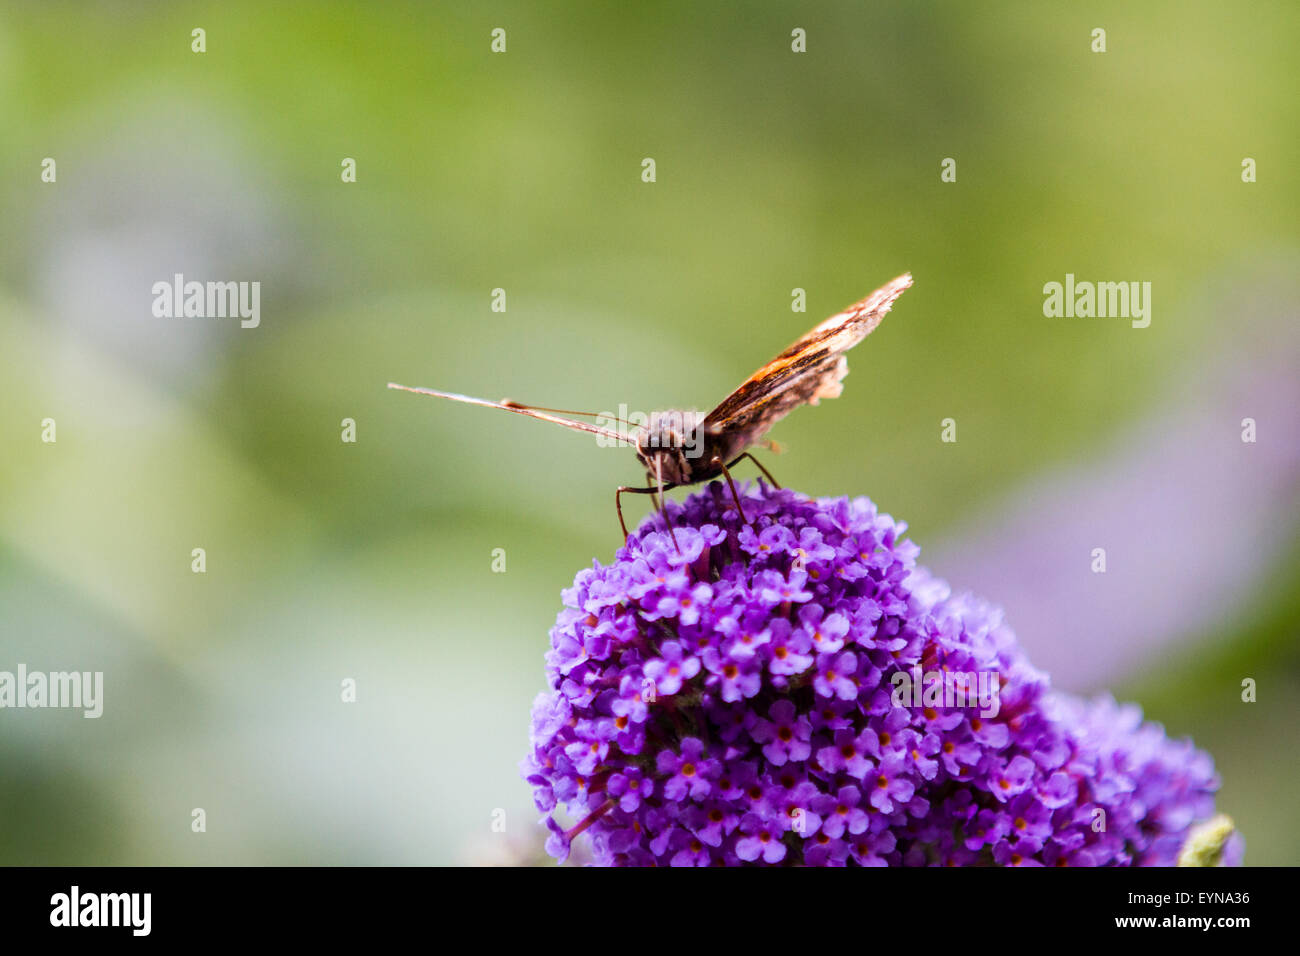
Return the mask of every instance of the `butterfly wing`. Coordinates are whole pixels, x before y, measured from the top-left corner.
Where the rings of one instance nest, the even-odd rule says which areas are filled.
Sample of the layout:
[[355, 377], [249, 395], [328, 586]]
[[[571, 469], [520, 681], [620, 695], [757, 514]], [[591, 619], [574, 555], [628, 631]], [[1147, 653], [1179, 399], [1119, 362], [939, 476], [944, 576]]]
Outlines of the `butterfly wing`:
[[629, 445], [635, 444], [627, 437], [614, 430], [552, 414], [548, 410], [507, 400], [496, 402], [454, 393], [448, 393], [425, 388], [407, 386], [388, 382], [388, 388], [452, 400], [464, 403], [505, 410], [561, 425], [570, 429], [598, 435]]
[[760, 369], [718, 405], [703, 422], [719, 439], [723, 446], [724, 460], [735, 456], [754, 443], [781, 418], [802, 404], [816, 404], [823, 398], [836, 398], [842, 391], [841, 381], [848, 371], [845, 352], [857, 344], [877, 327], [894, 302], [912, 283], [912, 275], [904, 273], [862, 300], [819, 324]]

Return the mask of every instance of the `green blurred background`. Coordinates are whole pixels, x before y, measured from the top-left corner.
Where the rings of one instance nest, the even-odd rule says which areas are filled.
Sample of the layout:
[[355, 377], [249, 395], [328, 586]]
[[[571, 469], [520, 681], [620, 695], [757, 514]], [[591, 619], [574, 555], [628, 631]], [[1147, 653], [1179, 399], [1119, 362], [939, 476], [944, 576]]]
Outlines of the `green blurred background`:
[[[1297, 5], [1200, 3], [284, 4], [4, 4], [0, 16], [0, 670], [104, 670], [106, 712], [0, 711], [0, 863], [424, 863], [532, 860], [541, 837], [518, 767], [561, 587], [618, 544], [612, 489], [640, 479], [633, 457], [536, 421], [385, 391], [388, 380], [569, 408], [708, 407], [809, 326], [904, 270], [917, 280], [878, 332], [852, 354], [844, 396], [777, 426], [787, 454], [765, 460], [783, 484], [811, 494], [866, 494], [909, 525], [923, 557], [980, 549], [1008, 515], [1050, 528], [1060, 516], [1028, 490], [1086, 477], [1203, 393], [1229, 456], [1258, 451], [1268, 473], [1212, 489], [1213, 510], [1174, 508], [1166, 526], [1213, 527], [1237, 543], [1205, 562], [1246, 568], [1216, 617], [1159, 625], [1159, 653], [1117, 658], [1106, 685], [1212, 752], [1225, 778], [1220, 804], [1244, 830], [1250, 864], [1300, 860], [1296, 746], [1300, 701], [1297, 429]], [[151, 284], [179, 272], [193, 279], [261, 281], [261, 323], [153, 318]], [[1153, 322], [1043, 318], [1043, 285], [1065, 276], [1153, 283]], [[1175, 594], [1196, 595], [1206, 582], [1159, 562], [1140, 571]], [[1178, 501], [1143, 477], [1140, 439], [1117, 488]], [[1100, 621], [1145, 619], [1142, 599], [1090, 608]], [[1238, 441], [1240, 418], [1274, 407], [1256, 449]], [[1032, 575], [1037, 556], [1011, 547], [1005, 577]], [[1085, 644], [1055, 651], [1056, 662], [1100, 653]], [[958, 421], [958, 443], [939, 442], [939, 421]], [[1259, 681], [1258, 703], [1239, 702], [1245, 676]], [[808, 313], [791, 314], [793, 288], [807, 289]], [[57, 183], [40, 182], [42, 158], [57, 159]], [[342, 158], [357, 159], [357, 183], [340, 182]], [[957, 183], [940, 182], [942, 158], [957, 159]], [[1258, 160], [1258, 183], [1240, 181], [1245, 156]], [[357, 680], [358, 702], [340, 703], [342, 679]], [[494, 27], [507, 30], [507, 53], [489, 52]], [[190, 572], [194, 547], [207, 549], [207, 573]], [[356, 419], [357, 443], [340, 441], [341, 419]], [[207, 53], [191, 53], [192, 28], [206, 29]], [[1107, 30], [1107, 53], [1091, 52], [1093, 27]], [[207, 833], [190, 832], [194, 807], [207, 811]], [[45, 417], [57, 420], [57, 444], [40, 441]], [[793, 28], [807, 30], [807, 53], [791, 52]], [[642, 158], [656, 159], [657, 182], [641, 182]], [[492, 573], [492, 549], [505, 548], [507, 573]], [[961, 588], [960, 563], [933, 566]], [[489, 309], [496, 287], [507, 290], [507, 312]]]

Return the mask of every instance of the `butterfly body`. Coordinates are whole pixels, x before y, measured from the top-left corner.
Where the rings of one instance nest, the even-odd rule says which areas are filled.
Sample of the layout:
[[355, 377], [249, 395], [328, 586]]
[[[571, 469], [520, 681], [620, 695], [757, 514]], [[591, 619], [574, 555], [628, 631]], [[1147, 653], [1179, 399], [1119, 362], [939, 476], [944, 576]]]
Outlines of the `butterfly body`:
[[693, 484], [714, 477], [722, 472], [717, 468], [710, 468], [713, 447], [717, 444], [715, 435], [711, 435], [705, 425], [705, 416], [698, 411], [670, 410], [649, 414], [647, 425], [634, 431], [636, 456], [650, 476], [659, 475], [665, 484], [680, 485]]

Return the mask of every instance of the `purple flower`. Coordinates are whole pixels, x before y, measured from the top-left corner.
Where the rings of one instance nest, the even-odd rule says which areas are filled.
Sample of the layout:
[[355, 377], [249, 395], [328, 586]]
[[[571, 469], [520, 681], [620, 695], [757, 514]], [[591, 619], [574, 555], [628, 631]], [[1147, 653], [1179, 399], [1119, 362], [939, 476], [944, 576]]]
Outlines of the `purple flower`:
[[871, 804], [883, 813], [892, 813], [899, 804], [906, 805], [912, 798], [915, 792], [915, 785], [912, 778], [906, 773], [907, 761], [902, 754], [892, 753], [883, 758], [873, 774], [867, 781], [871, 786], [869, 799]]
[[695, 657], [685, 657], [680, 644], [675, 641], [666, 641], [660, 649], [660, 656], [647, 662], [644, 668], [644, 675], [655, 683], [657, 693], [661, 695], [674, 695], [680, 690], [683, 682], [694, 677], [700, 671], [700, 660]]
[[668, 750], [660, 751], [656, 759], [656, 769], [659, 776], [666, 779], [663, 784], [663, 795], [670, 800], [678, 801], [688, 797], [696, 799], [709, 795], [712, 788], [711, 779], [720, 774], [720, 761], [705, 756], [704, 746], [700, 740], [688, 737], [682, 740], [680, 755]]
[[854, 680], [857, 668], [857, 656], [849, 650], [839, 655], [827, 654], [819, 656], [817, 663], [817, 671], [813, 685], [818, 694], [825, 697], [837, 697], [842, 700], [851, 700], [857, 697], [858, 688]]
[[875, 751], [879, 734], [875, 729], [869, 727], [855, 735], [853, 727], [835, 729], [828, 745], [818, 749], [816, 756], [816, 766], [824, 772], [846, 775], [857, 782], [863, 781], [873, 768], [875, 763], [867, 754]]
[[[1214, 816], [1217, 780], [1209, 757], [1107, 697], [1088, 702], [1053, 693], [1045, 675], [1031, 667], [996, 609], [951, 589], [916, 565], [918, 549], [900, 536], [905, 529], [864, 499], [815, 500], [761, 485], [744, 490], [744, 524], [723, 485], [715, 483], [667, 509], [677, 543], [658, 514], [646, 520], [609, 565], [579, 571], [553, 630], [546, 662], [549, 689], [532, 708], [532, 748], [521, 767], [549, 831], [547, 850], [561, 861], [581, 839], [595, 865], [1171, 865], [1193, 830]], [[1240, 862], [1241, 839], [1231, 839], [1223, 862]]]
[[869, 819], [867, 812], [860, 807], [861, 799], [861, 792], [857, 786], [848, 785], [840, 788], [837, 795], [822, 794], [814, 803], [814, 807], [823, 819], [821, 830], [826, 836], [838, 839], [846, 833], [857, 835], [867, 830]]
[[779, 863], [785, 858], [787, 849], [780, 839], [780, 831], [774, 828], [769, 821], [764, 819], [757, 814], [751, 813], [745, 816], [741, 823], [740, 834], [735, 847], [735, 854], [738, 859], [747, 863], [759, 861], [766, 863]]
[[811, 652], [811, 642], [806, 632], [802, 629], [795, 630], [787, 619], [777, 618], [771, 622], [769, 629], [770, 660], [767, 667], [774, 677], [786, 677], [807, 671], [812, 665], [815, 659]]
[[1013, 757], [1007, 765], [996, 767], [990, 775], [988, 782], [988, 788], [998, 800], [1004, 802], [1021, 793], [1029, 786], [1034, 777], [1034, 765], [1032, 760], [1022, 754]]
[[843, 648], [850, 629], [849, 619], [842, 614], [834, 613], [827, 615], [821, 605], [811, 604], [799, 608], [798, 617], [803, 630], [808, 636], [810, 646], [818, 653], [833, 653]]
[[797, 714], [794, 703], [787, 699], [781, 699], [773, 704], [769, 713], [770, 721], [755, 716], [750, 732], [753, 740], [762, 745], [762, 753], [771, 765], [778, 767], [791, 760], [800, 761], [807, 759], [811, 749], [809, 744], [811, 729], [808, 719]]

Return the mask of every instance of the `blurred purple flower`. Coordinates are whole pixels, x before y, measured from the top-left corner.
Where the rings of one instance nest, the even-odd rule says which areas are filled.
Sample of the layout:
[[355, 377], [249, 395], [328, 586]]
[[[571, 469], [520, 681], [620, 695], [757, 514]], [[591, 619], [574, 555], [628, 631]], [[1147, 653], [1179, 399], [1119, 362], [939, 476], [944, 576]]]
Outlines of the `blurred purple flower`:
[[[1285, 263], [1288, 278], [1215, 276], [1189, 297], [1208, 313], [1234, 317], [1221, 325], [1224, 334], [1189, 359], [1181, 379], [1143, 405], [1151, 409], [1123, 427], [1107, 448], [1086, 459], [1078, 456], [1008, 492], [1005, 502], [982, 503], [960, 535], [926, 546], [933, 566], [978, 593], [993, 594], [1016, 624], [1026, 651], [1065, 688], [1081, 693], [1121, 680], [1149, 663], [1167, 660], [1174, 645], [1236, 630], [1272, 601], [1274, 569], [1294, 545], [1300, 503], [1300, 346], [1295, 262]], [[1092, 549], [1106, 549], [1107, 573], [1091, 571]], [[1256, 441], [1243, 441], [1244, 419], [1258, 423]]]

